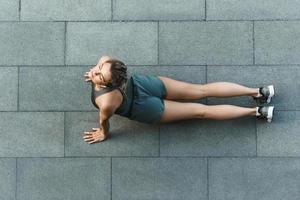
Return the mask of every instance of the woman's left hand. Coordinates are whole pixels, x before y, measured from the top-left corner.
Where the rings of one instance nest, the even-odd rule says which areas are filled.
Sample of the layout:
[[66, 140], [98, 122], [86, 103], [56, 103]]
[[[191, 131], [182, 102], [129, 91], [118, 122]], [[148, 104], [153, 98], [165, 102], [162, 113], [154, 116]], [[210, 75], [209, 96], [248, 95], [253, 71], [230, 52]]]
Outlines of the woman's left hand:
[[84, 140], [90, 144], [97, 142], [100, 142], [106, 139], [107, 137], [104, 133], [103, 129], [97, 128], [92, 128], [93, 131], [85, 132], [84, 131], [85, 135], [84, 137], [83, 135]]

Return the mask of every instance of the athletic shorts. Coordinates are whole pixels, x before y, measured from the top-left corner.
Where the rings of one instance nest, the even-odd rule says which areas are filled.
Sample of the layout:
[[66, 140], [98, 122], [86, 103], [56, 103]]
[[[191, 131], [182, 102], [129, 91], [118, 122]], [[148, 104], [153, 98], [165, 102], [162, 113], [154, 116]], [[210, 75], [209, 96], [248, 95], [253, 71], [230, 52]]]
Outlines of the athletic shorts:
[[163, 82], [157, 76], [145, 75], [136, 74], [132, 75], [133, 81], [134, 97], [133, 102], [130, 119], [149, 124], [158, 123], [163, 112], [165, 107], [163, 99], [167, 96], [166, 89]]

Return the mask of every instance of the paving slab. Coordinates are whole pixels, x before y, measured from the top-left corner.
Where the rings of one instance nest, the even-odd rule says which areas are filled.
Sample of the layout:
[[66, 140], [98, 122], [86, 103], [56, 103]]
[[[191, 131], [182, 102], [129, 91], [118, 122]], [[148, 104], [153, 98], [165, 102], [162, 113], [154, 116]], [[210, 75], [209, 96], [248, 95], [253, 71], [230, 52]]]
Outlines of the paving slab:
[[300, 136], [299, 132], [300, 118], [300, 111], [279, 111], [274, 113], [274, 118], [271, 123], [263, 123], [262, 121], [258, 121], [257, 128], [257, 150], [258, 156], [275, 156], [273, 157], [280, 156], [284, 157], [293, 156], [300, 156]]
[[16, 182], [16, 159], [12, 158], [0, 158], [0, 199], [10, 200], [16, 200], [15, 196]]
[[49, 64], [54, 65], [64, 64], [64, 48], [65, 42], [64, 38], [65, 26], [63, 22], [50, 23], [48, 22], [0, 22], [0, 65], [45, 65]]
[[18, 172], [17, 195], [19, 199], [26, 200], [38, 199], [49, 200], [55, 199], [62, 200], [80, 200], [85, 199], [96, 200], [97, 199], [110, 200], [110, 177], [111, 169], [110, 158], [22, 158], [17, 160], [18, 168]]
[[64, 155], [64, 118], [63, 113], [55, 112], [0, 112], [0, 157], [56, 157]]
[[77, 21], [110, 20], [111, 18], [111, 0], [84, 0], [86, 1], [78, 0], [63, 0], [65, 1], [57, 0], [46, 1], [42, 0], [21, 0], [21, 20], [28, 21]]
[[19, 19], [19, 0], [0, 0], [0, 21], [18, 21]]
[[205, 16], [205, 0], [191, 0], [187, 1], [175, 0], [166, 0], [162, 1], [158, 0], [150, 0], [146, 1], [134, 0], [113, 0], [113, 20], [204, 20]]
[[220, 199], [225, 200], [238, 200], [242, 199], [247, 200], [259, 199], [270, 200], [282, 200], [280, 199], [291, 200], [297, 198], [299, 194], [300, 180], [300, 160], [297, 158], [209, 158], [209, 199], [212, 200]]
[[1, 92], [0, 99], [0, 110], [3, 111], [17, 111], [18, 109], [18, 68], [16, 67], [0, 67], [0, 94]]
[[79, 110], [95, 110], [90, 100], [91, 90], [91, 85], [84, 81], [84, 73], [92, 67], [80, 66], [76, 67], [50, 66], [34, 66], [30, 67], [20, 67], [19, 92], [20, 100], [19, 102], [21, 111], [66, 111], [70, 110], [74, 111]]
[[192, 22], [159, 22], [159, 64], [172, 65], [202, 65], [200, 64], [217, 65], [221, 64], [228, 65], [232, 65], [236, 64], [241, 65], [253, 64], [253, 43], [252, 38], [253, 26], [252, 22], [230, 21], [225, 22], [215, 21], [210, 21], [202, 22], [194, 21]]
[[158, 41], [157, 32], [158, 24], [155, 22], [68, 22], [67, 26], [66, 63], [69, 65], [81, 65], [93, 64], [97, 62], [99, 58], [99, 55], [113, 55], [117, 58], [121, 58], [127, 65], [136, 65], [140, 64], [153, 65], [157, 64], [157, 51]]
[[176, 123], [172, 123], [161, 125], [160, 130], [160, 155], [163, 156], [256, 156], [256, 140], [255, 119], [251, 117], [246, 117], [238, 119], [221, 121], [198, 119], [181, 121]]
[[255, 50], [255, 64], [270, 64], [299, 64], [300, 60], [298, 52], [300, 51], [300, 21], [256, 21], [254, 23], [254, 32], [255, 42], [254, 46]]
[[257, 0], [206, 0], [207, 20], [287, 20], [300, 19], [300, 15], [299, 11], [300, 7], [300, 2], [297, 0], [263, 0], [265, 1]]
[[116, 115], [113, 115], [110, 119], [110, 126], [109, 137], [105, 141], [93, 144], [89, 144], [82, 139], [85, 131], [89, 131], [93, 128], [99, 128], [99, 112], [66, 112], [65, 135], [65, 156], [146, 156], [158, 156], [159, 146], [158, 126], [145, 124], [131, 120], [127, 118]]
[[121, 199], [129, 199], [133, 200], [142, 199], [148, 200], [149, 199], [166, 200], [170, 199], [175, 200], [187, 199], [191, 200], [198, 199], [207, 199], [207, 164], [206, 159], [198, 158], [113, 158], [112, 163], [112, 199], [116, 200]]

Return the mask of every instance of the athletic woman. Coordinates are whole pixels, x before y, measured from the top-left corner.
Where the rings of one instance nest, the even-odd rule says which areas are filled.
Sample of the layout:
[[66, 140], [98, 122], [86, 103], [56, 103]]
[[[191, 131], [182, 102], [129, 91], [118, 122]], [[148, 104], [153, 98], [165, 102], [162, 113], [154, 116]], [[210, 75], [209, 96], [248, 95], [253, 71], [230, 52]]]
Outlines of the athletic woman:
[[259, 118], [264, 118], [271, 122], [273, 115], [274, 106], [259, 106], [250, 108], [231, 105], [206, 105], [198, 103], [186, 102], [179, 102], [175, 100], [194, 100], [209, 97], [221, 97], [250, 96], [259, 103], [270, 103], [271, 99], [274, 95], [274, 86], [272, 85], [256, 88], [250, 88], [235, 83], [225, 82], [218, 82], [203, 84], [195, 84], [176, 80], [163, 76], [154, 76], [138, 74], [134, 74], [128, 78], [127, 73], [127, 67], [122, 61], [106, 56], [102, 56], [99, 61], [90, 71], [85, 73], [85, 81], [92, 84], [91, 100], [95, 107], [99, 109], [99, 118], [100, 128], [93, 128], [83, 136], [84, 140], [90, 144], [102, 141], [108, 137], [109, 131], [109, 119], [114, 113], [140, 122], [150, 124], [171, 122], [196, 118], [203, 119], [203, 118], [219, 120], [223, 120], [237, 118], [245, 116], [255, 116]]

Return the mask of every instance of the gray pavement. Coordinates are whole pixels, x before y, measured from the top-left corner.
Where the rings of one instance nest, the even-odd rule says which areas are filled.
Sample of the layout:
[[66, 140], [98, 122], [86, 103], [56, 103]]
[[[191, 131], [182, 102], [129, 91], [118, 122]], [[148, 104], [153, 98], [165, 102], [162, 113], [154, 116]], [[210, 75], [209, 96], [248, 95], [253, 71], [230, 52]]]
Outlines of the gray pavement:
[[[99, 200], [252, 200], [295, 200], [300, 198], [300, 34], [300, 0], [84, 0], [0, 0], [0, 200]], [[252, 87], [275, 84], [276, 94], [271, 104], [275, 106], [275, 116], [271, 124], [252, 117], [224, 121], [202, 120], [193, 119], [170, 124], [152, 125], [141, 123], [116, 115], [110, 119], [110, 137], [105, 142], [88, 145], [82, 138], [83, 132], [99, 126], [98, 113], [90, 101], [91, 86], [84, 82], [84, 74], [102, 55], [110, 55], [118, 58], [128, 65], [129, 74], [136, 73], [165, 76], [186, 82], [203, 84], [218, 81], [229, 81]], [[213, 97], [194, 101], [210, 105], [229, 104], [251, 107], [256, 104], [250, 97], [220, 98]]]

